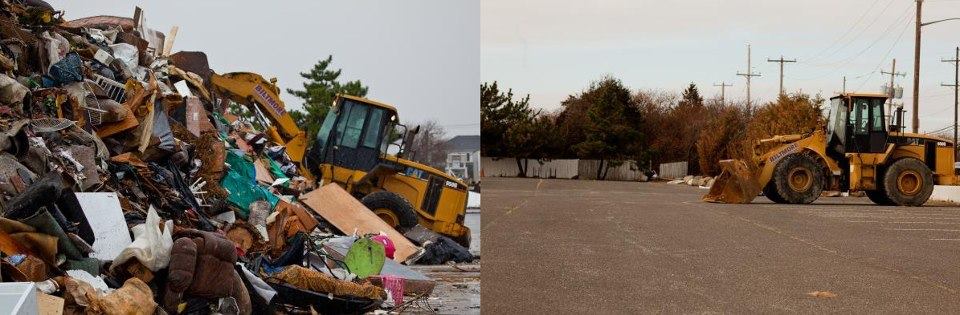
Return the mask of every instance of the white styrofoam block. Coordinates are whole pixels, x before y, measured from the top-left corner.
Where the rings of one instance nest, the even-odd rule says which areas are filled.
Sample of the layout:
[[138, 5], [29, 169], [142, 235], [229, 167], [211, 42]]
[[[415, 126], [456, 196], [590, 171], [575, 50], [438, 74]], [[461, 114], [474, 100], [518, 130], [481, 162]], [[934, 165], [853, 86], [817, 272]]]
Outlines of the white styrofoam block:
[[949, 186], [935, 185], [933, 192], [929, 200], [945, 201], [954, 202], [960, 203], [960, 186]]
[[481, 195], [482, 194], [471, 191], [468, 194], [467, 208], [472, 209], [479, 209], [481, 206]]
[[37, 291], [33, 282], [9, 282], [7, 283], [0, 283], [0, 312], [7, 314], [39, 314], [37, 298]]

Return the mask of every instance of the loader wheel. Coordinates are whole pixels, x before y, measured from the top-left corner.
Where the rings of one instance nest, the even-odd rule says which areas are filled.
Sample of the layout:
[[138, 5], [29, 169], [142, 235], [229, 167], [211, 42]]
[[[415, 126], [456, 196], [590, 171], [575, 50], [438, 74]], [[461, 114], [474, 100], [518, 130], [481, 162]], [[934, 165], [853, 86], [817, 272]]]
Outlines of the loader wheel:
[[916, 159], [910, 158], [907, 158], [896, 161], [890, 165], [885, 174], [883, 179], [886, 196], [891, 200], [893, 204], [903, 206], [921, 206], [928, 200], [932, 193], [934, 185], [932, 172], [924, 163]]
[[799, 153], [790, 155], [783, 159], [775, 168], [772, 183], [776, 192], [786, 203], [797, 204], [809, 204], [819, 198], [823, 188], [823, 175], [822, 168], [814, 158], [806, 154]]
[[866, 191], [865, 192], [868, 198], [873, 202], [878, 205], [886, 205], [884, 206], [897, 205], [893, 201], [888, 198], [885, 190], [881, 189]]
[[763, 190], [763, 194], [769, 199], [774, 202], [780, 204], [787, 203], [785, 199], [777, 193], [776, 187], [772, 181], [766, 185]]
[[386, 223], [402, 234], [417, 225], [417, 215], [412, 205], [404, 198], [396, 193], [385, 191], [380, 191], [368, 194], [361, 199], [361, 203], [371, 210]]

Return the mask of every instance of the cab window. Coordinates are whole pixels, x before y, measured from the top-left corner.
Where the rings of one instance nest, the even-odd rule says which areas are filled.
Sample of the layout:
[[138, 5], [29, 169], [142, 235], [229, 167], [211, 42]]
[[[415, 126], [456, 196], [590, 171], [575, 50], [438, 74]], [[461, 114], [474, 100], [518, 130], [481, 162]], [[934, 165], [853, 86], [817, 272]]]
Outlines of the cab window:
[[[363, 130], [365, 119], [367, 115], [367, 107], [363, 106], [350, 106], [347, 116], [342, 120], [342, 124], [337, 128], [343, 130], [342, 136], [340, 144], [345, 147], [350, 148], [357, 148], [360, 141], [361, 134]], [[351, 104], [348, 101], [347, 104]]]
[[883, 102], [875, 99], [871, 103], [871, 121], [872, 119], [871, 127], [871, 131], [880, 132], [885, 131], [884, 123], [885, 123], [883, 115]]
[[853, 124], [854, 134], [868, 134], [869, 130], [869, 101], [866, 99], [858, 98], [854, 98], [854, 112], [850, 117], [850, 119]]
[[316, 137], [317, 143], [317, 147], [322, 151], [325, 146], [329, 140], [330, 133], [336, 120], [336, 116], [335, 108], [332, 108], [327, 114]]
[[383, 110], [378, 108], [371, 108], [369, 117], [366, 123], [365, 132], [363, 142], [364, 147], [376, 149], [377, 148], [378, 140], [380, 134], [380, 130], [379, 126], [381, 125], [383, 116]]

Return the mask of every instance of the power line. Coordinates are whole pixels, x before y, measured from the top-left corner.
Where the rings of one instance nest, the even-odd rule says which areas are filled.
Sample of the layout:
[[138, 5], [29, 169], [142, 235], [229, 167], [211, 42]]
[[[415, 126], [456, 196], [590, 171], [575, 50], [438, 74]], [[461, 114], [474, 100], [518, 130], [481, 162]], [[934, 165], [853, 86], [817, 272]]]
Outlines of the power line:
[[[859, 57], [872, 48], [889, 34], [893, 27], [904, 23], [904, 29], [908, 28], [909, 22], [913, 19], [903, 20], [905, 17], [909, 18], [909, 10], [905, 10], [903, 14], [899, 17], [895, 23], [891, 24], [882, 32], [880, 36], [873, 41], [867, 46], [854, 55], [840, 61], [838, 61], [831, 71], [809, 78], [792, 78], [794, 79], [803, 81], [816, 80], [835, 73], [845, 66]], [[899, 37], [896, 41], [899, 42]]]
[[[879, 68], [879, 67], [890, 55], [895, 47], [899, 44], [909, 25], [909, 21], [908, 21], [892, 45], [888, 49], [884, 56], [875, 68]], [[860, 86], [857, 86], [859, 90], [865, 83], [872, 79], [872, 78], [875, 73], [871, 72], [869, 77], [865, 80], [861, 82]], [[895, 72], [895, 68], [891, 71]]]
[[[877, 22], [895, 1], [896, 0], [892, 0], [887, 2], [887, 3], [880, 12], [867, 26], [862, 29], [853, 37], [838, 49], [827, 55], [819, 59], [825, 59], [831, 57], [844, 49], [854, 42], [869, 29]], [[817, 60], [818, 55], [804, 61], [808, 63], [815, 64], [817, 63], [812, 63], [813, 60]], [[871, 7], [876, 5], [880, 1], [876, 1]], [[869, 10], [866, 10], [864, 17]], [[852, 28], [847, 31], [852, 31]]]
[[948, 128], [952, 128], [956, 125], [948, 125], [944, 127], [937, 129], [933, 131], [929, 131], [923, 134], [931, 134], [940, 132], [950, 129]]

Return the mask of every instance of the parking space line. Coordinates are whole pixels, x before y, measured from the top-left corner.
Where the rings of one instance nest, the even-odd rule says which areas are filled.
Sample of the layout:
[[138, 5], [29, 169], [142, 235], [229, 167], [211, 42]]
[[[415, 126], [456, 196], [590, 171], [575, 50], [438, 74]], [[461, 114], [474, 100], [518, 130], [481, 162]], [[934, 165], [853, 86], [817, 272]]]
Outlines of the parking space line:
[[914, 229], [904, 229], [900, 228], [902, 229], [887, 229], [885, 230], [905, 231], [932, 231], [951, 232], [960, 232], [960, 229], [922, 229], [918, 228]]
[[847, 221], [845, 222], [854, 223], [875, 223], [898, 224], [934, 224], [955, 225], [960, 225], [960, 222], [908, 222], [896, 221], [892, 222], [884, 221]]

